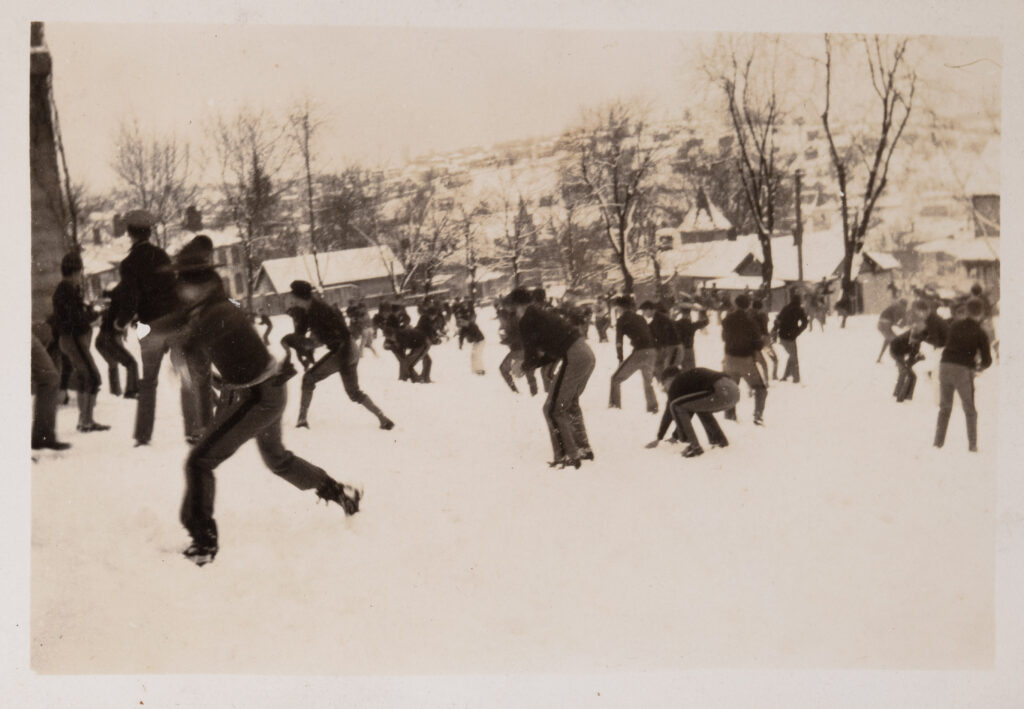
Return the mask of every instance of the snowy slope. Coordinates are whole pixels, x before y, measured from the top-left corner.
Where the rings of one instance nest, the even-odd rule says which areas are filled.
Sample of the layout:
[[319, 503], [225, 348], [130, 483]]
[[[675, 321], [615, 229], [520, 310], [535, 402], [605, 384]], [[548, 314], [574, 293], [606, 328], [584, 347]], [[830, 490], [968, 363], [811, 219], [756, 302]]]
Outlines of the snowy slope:
[[[42, 454], [32, 467], [31, 668], [40, 673], [116, 673], [429, 674], [509, 672], [593, 672], [710, 667], [966, 668], [988, 665], [993, 655], [997, 367], [977, 379], [981, 453], [967, 453], [962, 412], [956, 405], [945, 450], [931, 448], [937, 394], [922, 362], [916, 400], [898, 406], [891, 397], [896, 367], [874, 362], [880, 342], [871, 317], [852, 318], [847, 329], [808, 333], [799, 340], [804, 386], [780, 383], [770, 388], [764, 429], [750, 424], [752, 399], [740, 401], [740, 423], [723, 422], [731, 447], [683, 460], [678, 444], [645, 450], [659, 419], [645, 412], [638, 379], [625, 383], [622, 411], [607, 409], [608, 379], [615, 366], [614, 345], [592, 343], [599, 361], [582, 402], [597, 460], [577, 470], [549, 470], [551, 455], [538, 398], [510, 394], [496, 371], [503, 354], [489, 308], [480, 319], [488, 338], [486, 378], [469, 373], [469, 350], [459, 351], [454, 341], [433, 349], [435, 385], [400, 383], [391, 353], [367, 354], [359, 368], [362, 387], [399, 424], [392, 432], [379, 431], [372, 416], [347, 400], [337, 377], [319, 384], [310, 414], [311, 430], [294, 430], [300, 378], [292, 379], [285, 423], [285, 444], [340, 479], [366, 488], [362, 512], [351, 519], [271, 475], [250, 442], [218, 470], [217, 514], [222, 550], [214, 563], [199, 569], [179, 557], [188, 537], [177, 521], [186, 448], [170, 369], [161, 381], [153, 446], [131, 448], [134, 403], [101, 393], [96, 418], [115, 427], [109, 433], [76, 434], [74, 406], [59, 412], [59, 435], [75, 445], [70, 452]], [[722, 357], [718, 328], [697, 335], [697, 363], [717, 368]], [[275, 339], [290, 329], [286, 318], [275, 321]]]

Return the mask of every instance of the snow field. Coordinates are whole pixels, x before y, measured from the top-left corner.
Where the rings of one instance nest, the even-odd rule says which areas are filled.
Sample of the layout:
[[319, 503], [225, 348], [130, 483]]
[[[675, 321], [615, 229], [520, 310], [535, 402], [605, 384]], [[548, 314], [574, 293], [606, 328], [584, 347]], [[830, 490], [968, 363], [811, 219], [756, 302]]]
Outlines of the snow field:
[[[933, 356], [916, 366], [920, 377], [914, 401], [897, 405], [890, 395], [897, 374], [890, 359], [874, 364], [881, 341], [870, 316], [852, 318], [842, 331], [836, 319], [799, 339], [803, 385], [772, 383], [763, 428], [753, 426], [745, 386], [737, 423], [721, 422], [731, 445], [688, 460], [669, 442], [647, 451], [661, 417], [645, 413], [638, 376], [623, 384], [623, 410], [607, 409], [609, 376], [616, 366], [614, 344], [589, 339], [599, 361], [581, 402], [597, 460], [578, 469], [549, 470], [551, 451], [538, 397], [509, 392], [496, 369], [504, 356], [490, 308], [483, 311], [487, 376], [471, 375], [468, 346], [460, 352], [454, 340], [432, 349], [434, 385], [397, 382], [397, 361], [377, 343], [379, 359], [366, 352], [360, 366], [360, 385], [398, 425], [382, 432], [373, 416], [347, 399], [337, 376], [319, 383], [309, 414], [311, 430], [294, 429], [301, 377], [291, 380], [283, 434], [289, 449], [366, 492], [361, 513], [352, 518], [279, 480], [264, 467], [252, 442], [217, 470], [221, 551], [213, 564], [198, 569], [179, 556], [189, 539], [177, 520], [186, 451], [173, 372], [161, 377], [153, 445], [131, 448], [134, 403], [101, 393], [95, 417], [114, 426], [110, 433], [76, 434], [74, 406], [58, 413], [58, 434], [75, 448], [42, 456], [32, 467], [32, 668], [43, 673], [429, 674], [507, 672], [593, 672], [714, 667], [979, 668], [992, 663], [994, 643], [996, 369], [977, 378], [981, 453], [968, 454], [962, 412], [956, 403], [944, 450], [931, 448], [937, 401]], [[715, 323], [696, 339], [698, 365], [720, 368], [722, 343]], [[274, 342], [290, 330], [289, 318], [275, 318]]]

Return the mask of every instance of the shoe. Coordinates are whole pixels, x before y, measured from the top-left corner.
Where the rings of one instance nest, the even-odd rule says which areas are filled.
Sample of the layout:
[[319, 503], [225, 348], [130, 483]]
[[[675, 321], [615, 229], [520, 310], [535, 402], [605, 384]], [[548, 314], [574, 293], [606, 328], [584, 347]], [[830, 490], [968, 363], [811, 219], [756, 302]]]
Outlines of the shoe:
[[978, 452], [978, 449], [976, 445], [971, 445], [973, 446], [969, 446], [969, 452], [973, 452], [974, 453]]
[[392, 430], [395, 426], [394, 422], [389, 419], [385, 418], [380, 423], [380, 428], [384, 430]]
[[551, 461], [548, 463], [549, 467], [560, 469], [563, 469], [567, 467], [572, 467], [578, 470], [581, 466], [581, 459], [575, 459], [565, 456], [555, 461]]
[[77, 429], [80, 432], [93, 432], [110, 430], [110, 426], [94, 422], [82, 423], [78, 424]]
[[697, 444], [691, 444], [682, 452], [682, 456], [688, 458], [696, 457], [702, 455], [704, 452], [703, 448]]
[[723, 439], [723, 440], [710, 441], [710, 446], [713, 448], [721, 448], [728, 447], [729, 444], [728, 441]]
[[138, 397], [138, 392], [136, 391], [131, 391], [129, 392], [125, 392], [123, 396], [123, 398], [130, 399], [137, 399]]
[[298, 421], [296, 425], [296, 428], [304, 428], [309, 429], [309, 425], [307, 421], [303, 419], [303, 420]]
[[758, 426], [763, 426], [765, 425], [762, 417], [756, 417], [753, 419], [753, 423]]
[[46, 449], [56, 450], [58, 451], [70, 449], [71, 444], [50, 439], [39, 441], [33, 441], [31, 446], [33, 450]]
[[580, 451], [580, 460], [595, 461], [595, 456], [593, 452], [590, 448], [582, 448]]
[[[316, 490], [317, 497], [328, 502], [334, 502], [343, 507], [347, 516], [355, 515], [359, 510], [359, 505], [363, 494], [360, 490], [346, 486], [332, 479], [331, 478]], [[351, 493], [347, 492], [351, 489]]]
[[148, 446], [149, 444], [149, 440], [147, 439], [144, 440], [140, 439], [136, 439], [136, 440], [133, 447], [137, 447]]
[[186, 558], [194, 563], [198, 566], [202, 566], [213, 561], [217, 553], [218, 549], [216, 545], [201, 544], [194, 542], [182, 553]]

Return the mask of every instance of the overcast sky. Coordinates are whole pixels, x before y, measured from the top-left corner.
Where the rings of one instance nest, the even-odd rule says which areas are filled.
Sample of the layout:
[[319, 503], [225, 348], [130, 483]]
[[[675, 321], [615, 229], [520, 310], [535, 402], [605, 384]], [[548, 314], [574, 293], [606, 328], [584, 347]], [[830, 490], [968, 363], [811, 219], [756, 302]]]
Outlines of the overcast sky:
[[[714, 37], [710, 34], [545, 30], [476, 30], [160, 24], [46, 24], [46, 39], [53, 56], [55, 94], [72, 177], [101, 192], [115, 182], [109, 165], [118, 124], [136, 117], [143, 128], [201, 143], [204, 125], [218, 113], [228, 116], [244, 105], [282, 113], [294, 102], [308, 95], [327, 119], [318, 158], [320, 167], [337, 169], [352, 162], [394, 165], [420, 153], [557, 133], [577, 120], [582, 108], [617, 98], [642, 98], [661, 116], [678, 116], [686, 106], [708, 112], [717, 97], [708, 91], [697, 64]], [[999, 106], [1000, 50], [998, 42], [979, 39], [945, 39], [930, 41], [922, 70], [934, 84], [956, 89], [956, 101], [932, 101], [944, 110]], [[791, 37], [786, 40], [789, 58], [806, 77], [807, 94], [814, 84], [814, 63], [803, 57], [821, 56], [821, 37]], [[804, 102], [812, 112], [819, 97], [809, 94]]]

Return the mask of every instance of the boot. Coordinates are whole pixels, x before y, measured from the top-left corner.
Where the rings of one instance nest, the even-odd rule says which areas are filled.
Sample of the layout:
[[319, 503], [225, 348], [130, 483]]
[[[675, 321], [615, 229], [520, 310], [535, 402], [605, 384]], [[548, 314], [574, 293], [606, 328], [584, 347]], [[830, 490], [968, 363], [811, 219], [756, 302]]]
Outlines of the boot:
[[375, 415], [378, 419], [381, 429], [386, 430], [391, 430], [394, 426], [394, 422], [389, 419], [375, 404], [367, 395], [361, 403], [368, 410]]
[[87, 398], [89, 432], [104, 431], [111, 429], [109, 425], [98, 423], [94, 420], [94, 410], [97, 397], [97, 393], [88, 393]]

